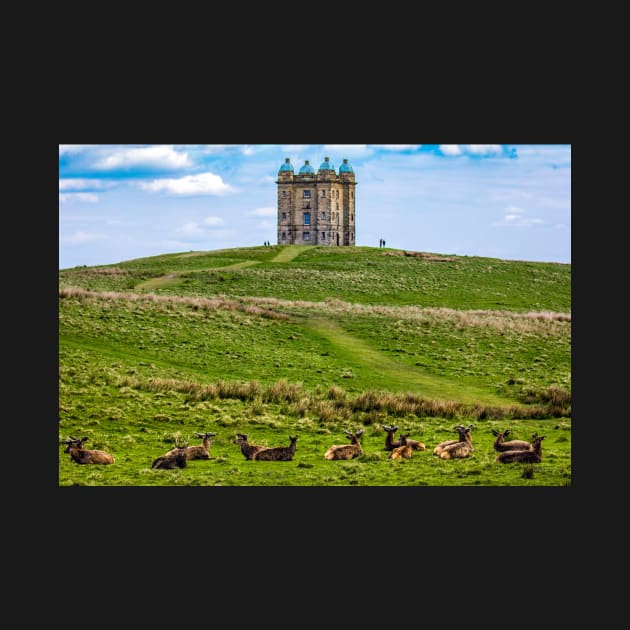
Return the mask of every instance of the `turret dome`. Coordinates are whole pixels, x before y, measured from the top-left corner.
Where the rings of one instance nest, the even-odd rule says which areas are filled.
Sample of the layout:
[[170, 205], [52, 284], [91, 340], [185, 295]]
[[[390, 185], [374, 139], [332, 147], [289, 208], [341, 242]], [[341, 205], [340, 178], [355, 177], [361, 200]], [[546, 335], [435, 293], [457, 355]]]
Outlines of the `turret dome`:
[[323, 161], [319, 168], [320, 171], [325, 170], [335, 170], [333, 165], [331, 164], [330, 159], [328, 156], [326, 156], [324, 162]]
[[344, 159], [342, 164], [339, 169], [340, 173], [344, 172], [349, 173], [353, 173], [353, 170], [351, 166], [348, 162], [348, 159]]
[[288, 158], [285, 158], [285, 163], [280, 166], [279, 172], [294, 172], [293, 166], [292, 166], [290, 162], [290, 158], [286, 157]]
[[315, 173], [313, 166], [311, 165], [309, 160], [305, 160], [305, 164], [301, 167], [299, 172], [300, 174], [311, 173]]

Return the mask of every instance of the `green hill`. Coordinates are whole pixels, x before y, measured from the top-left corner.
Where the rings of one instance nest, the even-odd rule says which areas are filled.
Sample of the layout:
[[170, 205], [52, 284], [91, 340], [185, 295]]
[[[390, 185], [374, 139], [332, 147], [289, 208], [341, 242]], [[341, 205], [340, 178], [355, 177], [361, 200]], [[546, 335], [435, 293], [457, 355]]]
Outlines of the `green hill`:
[[[163, 255], [98, 267], [78, 267], [59, 271], [59, 436], [90, 435], [95, 443], [129, 454], [126, 466], [79, 466], [60, 455], [60, 484], [117, 485], [351, 485], [343, 475], [330, 478], [330, 462], [320, 461], [328, 435], [344, 443], [343, 431], [359, 425], [368, 429], [363, 439], [374, 445], [372, 466], [368, 456], [341, 465], [364, 466], [358, 485], [411, 485], [414, 477], [396, 477], [371, 470], [390, 463], [383, 451], [383, 424], [402, 424], [430, 443], [452, 438], [454, 423], [485, 423], [483, 433], [476, 431], [477, 443], [486, 445], [488, 475], [466, 480], [431, 477], [428, 485], [513, 485], [515, 467], [494, 464], [491, 428], [519, 427], [523, 439], [554, 426], [557, 439], [547, 436], [545, 447], [556, 441], [560, 463], [547, 480], [530, 479], [525, 484], [562, 485], [570, 478], [571, 316], [571, 265], [504, 260], [365, 247], [264, 246]], [[195, 461], [181, 471], [151, 471], [151, 455], [167, 450], [175, 438], [206, 430], [218, 432], [215, 447], [226, 460], [254, 472], [261, 466], [288, 466], [280, 477], [257, 475], [188, 476], [202, 464]], [[246, 462], [232, 440], [236, 432], [251, 433], [268, 442], [288, 443], [288, 435], [299, 432], [298, 453], [315, 471], [288, 463]], [[471, 458], [452, 463], [460, 468], [473, 465]], [[438, 459], [423, 453], [426, 466]]]

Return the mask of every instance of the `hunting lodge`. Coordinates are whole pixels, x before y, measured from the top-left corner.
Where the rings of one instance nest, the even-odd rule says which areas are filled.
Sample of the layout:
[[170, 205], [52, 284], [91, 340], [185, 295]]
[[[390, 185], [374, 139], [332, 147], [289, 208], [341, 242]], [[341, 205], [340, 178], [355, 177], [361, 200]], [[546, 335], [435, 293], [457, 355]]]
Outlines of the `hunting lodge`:
[[296, 175], [289, 158], [285, 158], [285, 162], [278, 171], [277, 187], [278, 203], [278, 244], [349, 246], [355, 246], [355, 173], [346, 158], [337, 173], [328, 156], [316, 171], [307, 159]]

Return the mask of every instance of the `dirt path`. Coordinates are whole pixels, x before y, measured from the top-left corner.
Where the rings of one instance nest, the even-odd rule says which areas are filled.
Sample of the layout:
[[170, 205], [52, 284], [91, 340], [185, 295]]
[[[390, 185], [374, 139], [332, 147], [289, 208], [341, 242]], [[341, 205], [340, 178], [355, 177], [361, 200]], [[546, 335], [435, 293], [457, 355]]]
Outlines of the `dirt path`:
[[335, 322], [325, 319], [314, 318], [305, 323], [308, 327], [335, 345], [343, 355], [347, 357], [359, 367], [363, 367], [383, 379], [383, 389], [391, 389], [393, 385], [401, 391], [417, 392], [428, 398], [449, 401], [456, 401], [468, 404], [477, 404], [493, 406], [507, 406], [514, 405], [515, 401], [497, 395], [484, 389], [465, 384], [460, 381], [428, 374], [418, 367], [406, 365], [371, 347], [366, 343], [343, 330]]

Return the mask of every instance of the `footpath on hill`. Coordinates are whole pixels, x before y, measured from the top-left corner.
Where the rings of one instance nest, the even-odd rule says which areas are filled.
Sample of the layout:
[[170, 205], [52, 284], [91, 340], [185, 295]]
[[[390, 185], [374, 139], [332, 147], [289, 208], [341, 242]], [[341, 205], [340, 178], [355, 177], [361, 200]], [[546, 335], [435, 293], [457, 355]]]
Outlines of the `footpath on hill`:
[[364, 367], [375, 375], [383, 375], [383, 389], [390, 390], [394, 387], [402, 391], [415, 392], [427, 398], [490, 406], [514, 406], [515, 401], [495, 394], [484, 389], [465, 384], [460, 380], [455, 380], [428, 374], [418, 367], [406, 365], [371, 347], [362, 340], [341, 329], [337, 323], [328, 319], [312, 318], [306, 321], [305, 325], [334, 345], [358, 367]]
[[[154, 290], [178, 283], [180, 278], [178, 273], [170, 273], [160, 277], [150, 279], [136, 286], [136, 290]], [[309, 249], [313, 246], [290, 245], [282, 247], [281, 251], [269, 262], [276, 263], [285, 263], [290, 261], [297, 257], [307, 249]], [[259, 264], [263, 261], [257, 260], [248, 260], [235, 263], [230, 265], [217, 267], [217, 269], [223, 270], [231, 270], [242, 269]], [[204, 270], [209, 270], [214, 268], [204, 268]]]
[[291, 261], [305, 251], [313, 247], [314, 246], [296, 245], [286, 245], [281, 250], [270, 262], [279, 263], [285, 263]]

